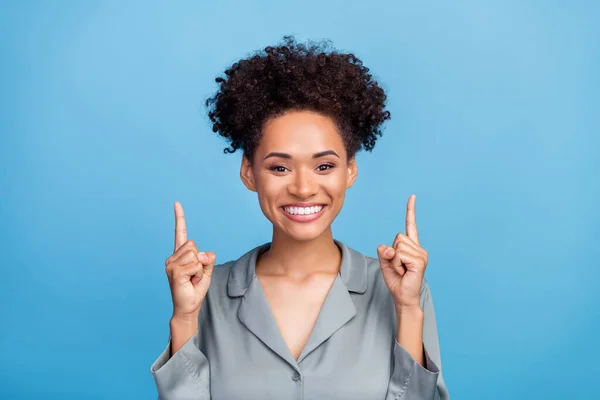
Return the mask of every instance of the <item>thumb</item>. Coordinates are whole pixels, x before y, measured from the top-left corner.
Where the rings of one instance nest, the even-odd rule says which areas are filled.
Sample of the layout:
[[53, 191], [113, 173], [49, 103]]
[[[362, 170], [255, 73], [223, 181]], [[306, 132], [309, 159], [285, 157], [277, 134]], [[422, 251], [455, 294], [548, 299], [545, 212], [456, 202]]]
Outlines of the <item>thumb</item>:
[[211, 276], [214, 269], [215, 261], [216, 263], [216, 254], [212, 252], [206, 252], [207, 262], [204, 267], [204, 273], [209, 276]]
[[199, 252], [197, 255], [198, 260], [201, 264], [201, 267], [197, 269], [196, 273], [192, 278], [192, 283], [199, 291], [207, 290], [210, 283], [210, 279], [213, 271], [216, 258], [215, 253], [209, 252]]
[[377, 252], [381, 268], [388, 268], [391, 264], [391, 262], [394, 257], [395, 253], [395, 249], [392, 247], [383, 244], [379, 246], [378, 245]]
[[198, 261], [202, 264], [203, 268], [201, 273], [203, 274], [201, 275], [206, 275], [211, 276], [214, 268], [215, 260], [216, 262], [216, 257], [215, 253], [211, 252], [199, 252], [197, 256], [198, 257]]

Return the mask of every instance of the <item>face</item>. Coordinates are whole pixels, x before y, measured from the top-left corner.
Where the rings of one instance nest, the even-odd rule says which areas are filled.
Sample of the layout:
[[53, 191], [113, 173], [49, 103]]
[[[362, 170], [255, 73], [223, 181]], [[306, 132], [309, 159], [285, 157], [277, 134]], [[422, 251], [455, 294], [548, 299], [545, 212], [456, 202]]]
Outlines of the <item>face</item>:
[[354, 158], [347, 159], [345, 146], [332, 118], [314, 112], [304, 111], [291, 111], [267, 121], [264, 127], [262, 137], [254, 155], [254, 159], [251, 164], [246, 157], [242, 157], [241, 178], [248, 189], [257, 192], [261, 209], [274, 226], [275, 234], [282, 234], [299, 241], [305, 241], [315, 239], [328, 232], [331, 224], [342, 208], [346, 189], [353, 184], [357, 174], [357, 167]]

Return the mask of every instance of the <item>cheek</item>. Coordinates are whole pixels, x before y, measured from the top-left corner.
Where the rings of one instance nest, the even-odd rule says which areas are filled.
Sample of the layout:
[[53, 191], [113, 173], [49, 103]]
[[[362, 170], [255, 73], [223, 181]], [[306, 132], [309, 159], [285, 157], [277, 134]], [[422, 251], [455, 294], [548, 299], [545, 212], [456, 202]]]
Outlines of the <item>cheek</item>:
[[268, 208], [270, 203], [275, 203], [280, 196], [283, 190], [285, 190], [285, 182], [281, 179], [273, 179], [273, 177], [266, 176], [261, 176], [256, 182], [256, 187], [259, 199], [260, 204], [262, 209]]
[[323, 187], [329, 194], [333, 198], [335, 202], [340, 202], [344, 200], [346, 189], [346, 175], [343, 171], [335, 174], [331, 174], [324, 182]]

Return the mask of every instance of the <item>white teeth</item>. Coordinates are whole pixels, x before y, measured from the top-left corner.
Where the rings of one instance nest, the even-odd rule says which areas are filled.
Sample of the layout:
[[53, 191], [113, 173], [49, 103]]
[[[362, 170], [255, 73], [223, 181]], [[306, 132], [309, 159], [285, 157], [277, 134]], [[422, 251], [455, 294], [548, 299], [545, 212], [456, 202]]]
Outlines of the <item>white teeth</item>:
[[323, 206], [313, 206], [309, 207], [284, 207], [285, 211], [291, 214], [298, 215], [305, 215], [314, 214], [319, 212], [322, 210]]

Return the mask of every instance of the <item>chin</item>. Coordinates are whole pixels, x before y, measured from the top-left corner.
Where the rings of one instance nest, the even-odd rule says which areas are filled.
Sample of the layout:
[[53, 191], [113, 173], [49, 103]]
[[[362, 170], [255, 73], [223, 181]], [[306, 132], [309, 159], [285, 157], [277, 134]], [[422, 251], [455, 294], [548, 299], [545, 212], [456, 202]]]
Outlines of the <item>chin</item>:
[[296, 241], [301, 242], [311, 241], [317, 239], [323, 235], [326, 230], [321, 229], [317, 230], [305, 229], [284, 229], [285, 234], [290, 238]]
[[302, 242], [311, 241], [317, 239], [326, 233], [330, 229], [330, 224], [323, 220], [310, 223], [299, 223], [286, 220], [279, 220], [274, 223], [275, 229], [283, 236], [295, 241]]

